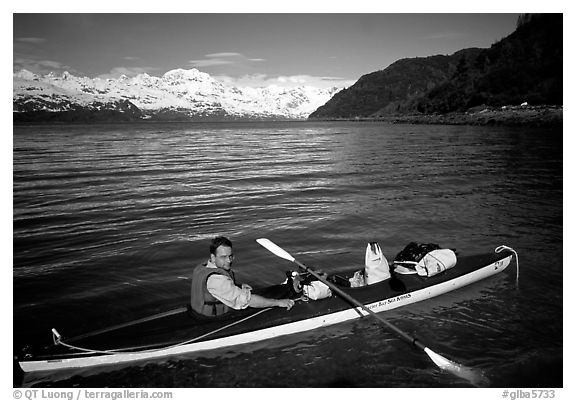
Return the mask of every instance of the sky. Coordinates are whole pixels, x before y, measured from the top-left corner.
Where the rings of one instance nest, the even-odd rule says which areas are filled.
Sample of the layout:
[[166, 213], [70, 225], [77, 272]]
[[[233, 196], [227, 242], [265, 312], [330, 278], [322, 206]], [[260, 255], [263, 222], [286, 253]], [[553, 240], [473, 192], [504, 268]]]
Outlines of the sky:
[[71, 14], [54, 12], [46, 13], [27, 12], [13, 13], [13, 72], [24, 69], [43, 75], [51, 72], [59, 74], [65, 71], [78, 76], [116, 78], [123, 74], [130, 76], [142, 73], [160, 77], [169, 70], [195, 68], [221, 81], [240, 87], [276, 85], [286, 87], [305, 85], [320, 87], [348, 87], [363, 75], [385, 68], [399, 59], [453, 53], [464, 48], [475, 47], [487, 48], [514, 31], [519, 13], [301, 13], [147, 13], [133, 14], [89, 13]]

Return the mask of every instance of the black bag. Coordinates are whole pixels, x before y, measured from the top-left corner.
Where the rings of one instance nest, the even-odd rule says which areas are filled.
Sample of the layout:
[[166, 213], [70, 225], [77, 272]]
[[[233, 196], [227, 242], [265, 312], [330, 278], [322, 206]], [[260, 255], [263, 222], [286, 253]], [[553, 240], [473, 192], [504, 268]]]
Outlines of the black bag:
[[431, 244], [433, 243], [425, 244], [418, 244], [415, 242], [410, 242], [402, 251], [398, 253], [394, 260], [394, 263], [403, 262], [418, 262], [428, 253], [434, 250], [442, 248], [437, 244]]
[[[293, 271], [286, 271], [286, 278], [287, 276], [286, 285], [289, 291], [289, 298], [293, 299], [301, 295], [303, 291], [303, 286], [308, 285], [313, 281], [318, 280], [311, 274], [306, 272], [302, 273], [297, 272]], [[321, 275], [325, 275], [322, 271], [315, 271]]]

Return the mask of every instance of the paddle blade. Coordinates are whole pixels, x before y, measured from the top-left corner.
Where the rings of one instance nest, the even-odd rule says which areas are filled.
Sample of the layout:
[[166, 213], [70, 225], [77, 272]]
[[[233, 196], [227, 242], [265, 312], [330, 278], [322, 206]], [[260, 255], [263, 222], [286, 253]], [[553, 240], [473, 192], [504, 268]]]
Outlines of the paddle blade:
[[290, 254], [268, 239], [264, 238], [261, 238], [256, 240], [260, 245], [269, 250], [269, 251], [282, 258], [290, 261], [293, 262], [295, 261], [295, 258], [290, 255]]
[[428, 348], [424, 348], [424, 350], [433, 362], [439, 367], [444, 370], [459, 370], [460, 366], [456, 363], [455, 363], [440, 355], [434, 352]]
[[464, 366], [454, 362], [434, 352], [428, 348], [423, 349], [434, 363], [443, 370], [445, 370], [459, 377], [468, 381], [473, 385], [477, 387], [485, 387], [488, 383], [488, 379], [484, 375], [482, 371], [478, 371]]

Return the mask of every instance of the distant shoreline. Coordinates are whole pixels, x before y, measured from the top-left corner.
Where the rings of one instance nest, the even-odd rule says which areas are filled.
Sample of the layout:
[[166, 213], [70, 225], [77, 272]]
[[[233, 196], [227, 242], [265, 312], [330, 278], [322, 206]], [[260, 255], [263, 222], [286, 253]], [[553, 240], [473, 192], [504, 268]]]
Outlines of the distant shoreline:
[[84, 120], [69, 121], [59, 120], [13, 121], [13, 125], [64, 125], [87, 124], [106, 124], [159, 123], [200, 123], [219, 122], [223, 123], [238, 122], [248, 123], [255, 122], [299, 122], [332, 121], [373, 122], [387, 122], [393, 124], [416, 124], [503, 126], [551, 127], [563, 125], [563, 106], [506, 106], [499, 108], [486, 106], [475, 108], [467, 112], [455, 112], [443, 114], [413, 114], [370, 117], [336, 118], [323, 118], [283, 120], [264, 120], [254, 119], [206, 120], [202, 119], [178, 120], [171, 121], [147, 120], [140, 119], [119, 121], [111, 120]]
[[373, 117], [363, 117], [335, 119], [314, 119], [309, 121], [381, 121], [396, 124], [422, 124], [447, 125], [520, 126], [540, 127], [549, 126], [562, 126], [563, 120], [563, 106], [505, 106], [500, 108], [490, 107], [489, 106], [476, 108], [472, 111], [464, 112], [455, 112], [443, 114], [424, 114], [396, 115]]

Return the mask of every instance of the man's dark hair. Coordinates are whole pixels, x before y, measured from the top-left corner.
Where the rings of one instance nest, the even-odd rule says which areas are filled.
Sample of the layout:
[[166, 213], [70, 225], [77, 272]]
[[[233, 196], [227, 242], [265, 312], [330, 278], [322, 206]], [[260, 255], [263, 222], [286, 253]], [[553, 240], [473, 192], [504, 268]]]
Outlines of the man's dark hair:
[[218, 236], [220, 237], [216, 237], [211, 241], [210, 248], [210, 254], [216, 255], [216, 251], [218, 247], [224, 245], [224, 246], [232, 248], [232, 242], [227, 238], [223, 236]]

